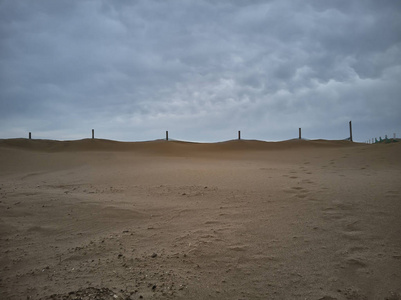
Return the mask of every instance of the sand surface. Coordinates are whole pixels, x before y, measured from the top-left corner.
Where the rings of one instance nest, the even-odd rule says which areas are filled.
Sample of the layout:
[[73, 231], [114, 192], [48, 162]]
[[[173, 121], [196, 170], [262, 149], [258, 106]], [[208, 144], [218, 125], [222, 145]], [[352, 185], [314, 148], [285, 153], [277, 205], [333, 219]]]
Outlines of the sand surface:
[[401, 299], [401, 143], [371, 145], [334, 141], [291, 141], [276, 143], [253, 141], [237, 141], [209, 144], [158, 141], [138, 143], [123, 143], [101, 140], [88, 140], [65, 142], [18, 139], [0, 141], [0, 299], [79, 299], [95, 299], [95, 295], [102, 295], [103, 299], [326, 299]]

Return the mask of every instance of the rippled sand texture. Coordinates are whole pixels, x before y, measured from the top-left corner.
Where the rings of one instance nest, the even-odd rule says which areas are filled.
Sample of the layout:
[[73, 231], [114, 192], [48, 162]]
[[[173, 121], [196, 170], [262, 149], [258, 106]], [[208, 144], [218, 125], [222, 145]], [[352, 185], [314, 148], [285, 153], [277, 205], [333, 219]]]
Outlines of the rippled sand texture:
[[110, 293], [110, 299], [168, 299], [401, 299], [401, 143], [373, 145], [334, 141], [292, 141], [273, 143], [254, 141], [233, 141], [211, 144], [157, 141], [137, 143], [123, 143], [101, 140], [88, 140], [65, 142], [16, 139], [0, 141], [0, 299], [59, 299], [71, 292], [80, 293], [85, 289], [94, 300], [96, 290]]

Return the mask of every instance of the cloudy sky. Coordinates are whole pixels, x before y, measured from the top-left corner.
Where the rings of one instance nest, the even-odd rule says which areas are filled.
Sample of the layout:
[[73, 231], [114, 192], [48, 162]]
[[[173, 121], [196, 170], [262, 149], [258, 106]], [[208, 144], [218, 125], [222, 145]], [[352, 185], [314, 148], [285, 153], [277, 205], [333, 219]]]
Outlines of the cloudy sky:
[[236, 138], [239, 129], [243, 138], [273, 141], [295, 138], [301, 126], [304, 138], [343, 139], [349, 136], [348, 122], [352, 119], [354, 139], [362, 142], [374, 137], [401, 135], [401, 1], [332, 1], [172, 0], [105, 1], [95, 0], [34, 0], [30, 1], [0, 0], [0, 138], [27, 137], [30, 130], [34, 138], [67, 140], [90, 137], [92, 127], [97, 137], [125, 141], [153, 140], [164, 137], [167, 129], [171, 138], [192, 141], [222, 141]]

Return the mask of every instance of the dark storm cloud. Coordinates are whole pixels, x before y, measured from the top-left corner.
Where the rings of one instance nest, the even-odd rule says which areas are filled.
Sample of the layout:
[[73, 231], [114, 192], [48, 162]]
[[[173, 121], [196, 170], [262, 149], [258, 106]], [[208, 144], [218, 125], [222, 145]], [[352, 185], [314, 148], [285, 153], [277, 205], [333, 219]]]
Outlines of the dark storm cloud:
[[297, 136], [297, 127], [304, 128], [305, 136], [312, 138], [347, 138], [347, 123], [352, 118], [359, 140], [400, 131], [401, 124], [398, 115], [401, 110], [400, 94], [401, 64], [401, 5], [395, 1], [170, 1], [7, 1], [0, 1], [0, 122], [2, 137], [25, 136], [27, 131], [37, 132], [37, 138], [83, 138], [94, 127], [101, 137], [124, 140], [154, 139], [163, 136], [164, 130], [170, 130], [171, 136], [182, 139], [218, 141], [235, 137], [236, 130], [242, 129], [244, 137], [271, 140], [279, 140]]

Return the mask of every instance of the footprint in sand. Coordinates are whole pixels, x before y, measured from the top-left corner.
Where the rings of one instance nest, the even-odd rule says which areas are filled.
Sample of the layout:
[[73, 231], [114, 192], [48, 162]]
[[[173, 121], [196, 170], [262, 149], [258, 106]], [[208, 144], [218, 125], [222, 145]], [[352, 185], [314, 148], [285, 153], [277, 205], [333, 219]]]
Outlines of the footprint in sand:
[[290, 189], [285, 189], [284, 192], [292, 194], [294, 194], [294, 196], [301, 199], [307, 197], [309, 190], [305, 189], [304, 188], [300, 186], [295, 186], [297, 187], [288, 188]]
[[358, 220], [350, 223], [348, 223], [348, 224], [344, 226], [344, 231], [349, 232], [355, 232], [360, 231], [360, 227], [359, 225], [360, 221]]
[[234, 246], [229, 246], [228, 249], [234, 251], [246, 251], [248, 247], [247, 245], [232, 245]]
[[332, 220], [339, 220], [343, 218], [345, 218], [344, 217], [343, 213], [339, 211], [333, 207], [328, 207], [323, 209], [323, 216], [325, 219]]
[[367, 267], [367, 265], [362, 259], [358, 258], [350, 258], [345, 261], [347, 266], [352, 269], [358, 269]]
[[294, 187], [290, 188], [284, 189], [284, 192], [288, 193], [293, 194], [297, 193], [299, 190], [302, 190], [302, 187]]

